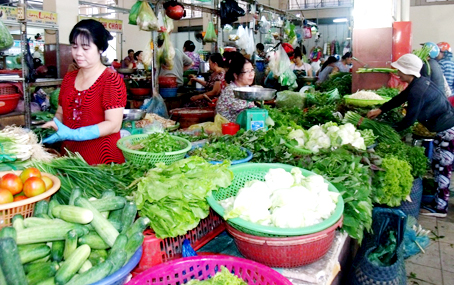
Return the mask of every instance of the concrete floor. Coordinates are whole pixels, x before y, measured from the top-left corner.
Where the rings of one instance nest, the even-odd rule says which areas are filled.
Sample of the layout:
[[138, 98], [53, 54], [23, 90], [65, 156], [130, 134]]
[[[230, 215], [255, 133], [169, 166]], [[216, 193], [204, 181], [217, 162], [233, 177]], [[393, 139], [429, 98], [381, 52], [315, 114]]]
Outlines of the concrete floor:
[[432, 231], [430, 245], [425, 249], [425, 254], [421, 253], [411, 257], [406, 260], [407, 284], [416, 285], [424, 285], [428, 284], [443, 285], [454, 285], [454, 196], [451, 194], [448, 216], [444, 218], [429, 217], [420, 215], [418, 220], [422, 227]]

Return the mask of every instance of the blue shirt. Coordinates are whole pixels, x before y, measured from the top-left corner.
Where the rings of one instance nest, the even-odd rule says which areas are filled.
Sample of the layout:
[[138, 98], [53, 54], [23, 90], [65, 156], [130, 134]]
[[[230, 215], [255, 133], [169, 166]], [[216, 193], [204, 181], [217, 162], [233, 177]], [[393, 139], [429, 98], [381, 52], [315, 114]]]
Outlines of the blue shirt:
[[454, 95], [454, 63], [452, 60], [452, 53], [450, 52], [445, 52], [445, 53], [444, 57], [440, 60], [438, 61], [441, 68], [448, 84], [450, 88]]

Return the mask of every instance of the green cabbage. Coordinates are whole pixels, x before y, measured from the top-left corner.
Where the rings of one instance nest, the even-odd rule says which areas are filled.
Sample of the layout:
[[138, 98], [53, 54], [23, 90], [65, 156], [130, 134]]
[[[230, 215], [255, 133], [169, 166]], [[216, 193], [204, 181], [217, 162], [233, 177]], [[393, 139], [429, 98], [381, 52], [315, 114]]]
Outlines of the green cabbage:
[[14, 40], [8, 29], [0, 19], [0, 51], [8, 50], [9, 48], [13, 46], [14, 42]]

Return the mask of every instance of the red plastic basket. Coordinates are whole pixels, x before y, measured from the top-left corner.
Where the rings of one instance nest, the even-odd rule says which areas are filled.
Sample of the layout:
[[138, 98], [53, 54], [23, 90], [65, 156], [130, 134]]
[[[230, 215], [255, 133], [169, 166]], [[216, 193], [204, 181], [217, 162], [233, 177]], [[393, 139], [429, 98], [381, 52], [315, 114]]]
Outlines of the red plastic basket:
[[342, 225], [342, 216], [334, 225], [322, 231], [308, 235], [289, 237], [279, 237], [281, 238], [255, 236], [241, 232], [227, 224], [227, 230], [233, 237], [236, 245], [241, 254], [247, 258], [261, 263], [271, 267], [281, 267], [288, 268], [297, 267], [315, 262], [326, 254], [332, 245], [334, 238], [336, 229]]
[[19, 102], [19, 100], [21, 96], [20, 94], [11, 94], [7, 95], [0, 95], [0, 114], [6, 114], [11, 112], [15, 110]]
[[200, 221], [199, 225], [185, 235], [177, 236], [179, 237], [161, 239], [156, 237], [154, 233], [150, 230], [146, 230], [144, 233], [145, 236], [143, 244], [143, 254], [138, 266], [134, 269], [133, 274], [137, 274], [146, 270], [153, 266], [181, 257], [182, 245], [185, 239], [189, 240], [193, 249], [197, 250], [203, 246], [225, 230], [225, 221], [217, 214], [213, 211], [211, 209], [208, 217]]
[[253, 261], [230, 256], [218, 255], [213, 255], [209, 256], [200, 256], [183, 258], [165, 263], [152, 268], [133, 278], [127, 285], [140, 285], [145, 284], [168, 285], [178, 285], [186, 283], [192, 279], [204, 280], [213, 276], [220, 270], [220, 266], [224, 266], [237, 276], [241, 278], [249, 285], [291, 285], [292, 283], [278, 272], [268, 267]]
[[13, 94], [18, 93], [18, 89], [15, 85], [8, 83], [0, 83], [0, 95]]

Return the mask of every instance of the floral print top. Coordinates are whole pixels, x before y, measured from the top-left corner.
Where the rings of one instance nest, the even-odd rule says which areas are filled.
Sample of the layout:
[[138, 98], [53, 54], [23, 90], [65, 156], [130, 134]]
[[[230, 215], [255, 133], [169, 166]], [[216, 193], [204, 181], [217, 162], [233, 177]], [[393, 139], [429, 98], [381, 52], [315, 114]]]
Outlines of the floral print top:
[[201, 59], [198, 53], [194, 52], [192, 52], [186, 51], [185, 54], [192, 60], [193, 64], [190, 68], [189, 70], [194, 70], [198, 71], [199, 69], [199, 64], [200, 66]]
[[219, 73], [213, 72], [206, 83], [205, 89], [206, 91], [210, 91], [213, 90], [214, 86], [214, 84], [218, 81], [222, 82], [221, 83], [221, 89], [224, 89], [225, 85], [225, 72], [221, 72]]
[[219, 98], [216, 105], [216, 113], [222, 115], [231, 122], [235, 122], [237, 117], [240, 112], [246, 109], [255, 107], [254, 102], [248, 102], [248, 101], [236, 98], [233, 92], [233, 88], [238, 86], [232, 82], [227, 87], [223, 89]]

